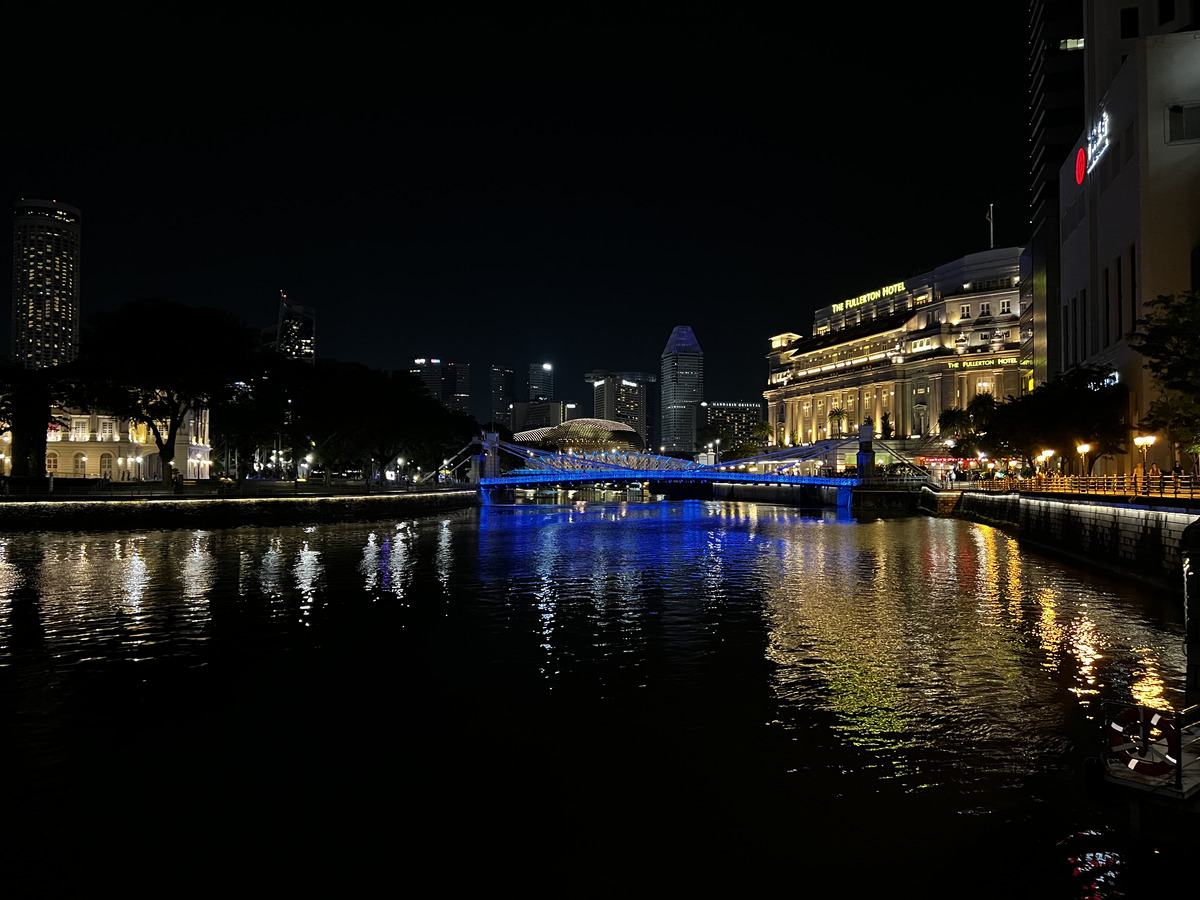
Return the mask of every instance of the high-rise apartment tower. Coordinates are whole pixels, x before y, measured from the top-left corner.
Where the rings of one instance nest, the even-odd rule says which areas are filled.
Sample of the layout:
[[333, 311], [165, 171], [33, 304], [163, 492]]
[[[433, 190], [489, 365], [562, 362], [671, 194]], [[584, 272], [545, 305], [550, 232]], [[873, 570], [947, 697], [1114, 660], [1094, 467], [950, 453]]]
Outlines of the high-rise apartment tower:
[[12, 360], [28, 368], [45, 368], [71, 362], [78, 354], [80, 313], [80, 210], [51, 200], [21, 200], [14, 205], [13, 287], [12, 300]]

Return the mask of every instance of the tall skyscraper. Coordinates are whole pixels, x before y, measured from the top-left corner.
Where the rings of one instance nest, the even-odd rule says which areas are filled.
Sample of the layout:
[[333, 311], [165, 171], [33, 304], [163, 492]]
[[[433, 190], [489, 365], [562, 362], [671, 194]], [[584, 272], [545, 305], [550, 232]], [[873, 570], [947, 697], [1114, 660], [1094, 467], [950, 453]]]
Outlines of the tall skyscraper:
[[490, 374], [490, 417], [492, 422], [502, 423], [512, 428], [511, 409], [512, 405], [520, 399], [517, 395], [516, 371], [509, 367], [492, 364]]
[[289, 302], [286, 295], [281, 291], [276, 341], [277, 352], [289, 357], [315, 364], [315, 322], [316, 314], [314, 309]]
[[1084, 61], [1083, 4], [1078, 0], [1031, 0], [1029, 17], [1030, 185], [1029, 214], [1031, 234], [1021, 278], [1021, 352], [1022, 392], [1026, 392], [1063, 371], [1059, 309], [1060, 299], [1060, 220], [1058, 168], [1071, 151], [1084, 123]]
[[555, 398], [554, 370], [552, 364], [547, 362], [540, 364], [530, 364], [529, 368], [528, 389], [528, 400], [532, 402], [539, 400], [549, 400]]
[[78, 354], [80, 312], [80, 210], [51, 200], [20, 200], [14, 206], [13, 291], [12, 298], [12, 360], [28, 368], [45, 368], [72, 362]]
[[665, 453], [693, 453], [696, 447], [697, 411], [704, 394], [704, 363], [702, 350], [690, 326], [680, 325], [674, 328], [661, 355], [660, 389], [661, 393], [661, 445]]
[[469, 364], [458, 364], [434, 358], [416, 358], [409, 372], [419, 378], [431, 395], [449, 409], [470, 414], [470, 373]]
[[604, 370], [597, 370], [585, 375], [585, 381], [593, 386], [593, 416], [598, 419], [620, 422], [631, 426], [641, 437], [644, 444], [649, 447], [651, 409], [652, 405], [649, 386], [657, 382], [657, 376], [631, 372], [615, 373]]

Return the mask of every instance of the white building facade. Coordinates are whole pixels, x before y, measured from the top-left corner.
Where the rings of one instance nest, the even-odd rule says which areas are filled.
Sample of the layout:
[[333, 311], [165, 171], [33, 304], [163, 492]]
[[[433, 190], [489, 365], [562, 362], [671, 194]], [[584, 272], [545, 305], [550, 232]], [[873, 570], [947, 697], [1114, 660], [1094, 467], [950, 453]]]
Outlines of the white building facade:
[[917, 441], [936, 434], [938, 418], [943, 409], [966, 407], [977, 394], [988, 393], [1000, 400], [1020, 393], [1020, 248], [1003, 248], [973, 254], [916, 277], [877, 288], [817, 310], [811, 337], [788, 333], [771, 337], [768, 358], [767, 416], [776, 446], [800, 445], [851, 434], [869, 420], [878, 436]]
[[[55, 414], [63, 424], [50, 426], [47, 434], [46, 472], [58, 478], [100, 479], [111, 482], [162, 481], [162, 469], [159, 451], [148, 426], [110, 415], [59, 411]], [[206, 480], [210, 477], [211, 455], [208, 410], [190, 410], [177, 436], [172, 466], [185, 480]], [[0, 461], [5, 475], [11, 473], [11, 457], [5, 453]], [[6, 445], [12, 434], [4, 434]]]

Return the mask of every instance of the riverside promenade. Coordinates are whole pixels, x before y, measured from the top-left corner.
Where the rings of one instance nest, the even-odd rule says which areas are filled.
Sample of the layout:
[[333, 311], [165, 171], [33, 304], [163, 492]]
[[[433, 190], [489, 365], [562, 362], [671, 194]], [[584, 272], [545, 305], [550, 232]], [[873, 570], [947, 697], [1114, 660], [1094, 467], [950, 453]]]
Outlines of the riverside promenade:
[[949, 515], [999, 527], [1014, 532], [1022, 543], [1093, 569], [1144, 580], [1172, 590], [1182, 590], [1182, 542], [1184, 530], [1200, 519], [1200, 496], [1191, 480], [1167, 478], [1150, 485], [1130, 478], [1077, 478], [964, 482], [940, 491], [924, 490], [919, 507], [933, 515]]
[[104, 483], [58, 479], [52, 492], [47, 490], [11, 491], [0, 499], [0, 532], [128, 530], [146, 530], [180, 528], [226, 528], [247, 525], [274, 525], [367, 520], [395, 516], [410, 516], [480, 505], [478, 490], [470, 485], [391, 491], [358, 483], [330, 488], [316, 483], [268, 482], [246, 485], [186, 483], [174, 491], [157, 484], [133, 482]]

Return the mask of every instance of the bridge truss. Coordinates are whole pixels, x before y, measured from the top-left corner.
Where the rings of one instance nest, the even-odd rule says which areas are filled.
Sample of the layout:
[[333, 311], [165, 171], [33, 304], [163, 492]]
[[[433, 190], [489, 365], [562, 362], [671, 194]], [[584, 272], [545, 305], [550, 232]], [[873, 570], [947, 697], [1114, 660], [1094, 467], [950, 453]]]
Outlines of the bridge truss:
[[825, 441], [802, 447], [793, 447], [753, 457], [724, 461], [710, 465], [689, 460], [625, 450], [549, 452], [498, 440], [484, 442], [485, 453], [506, 452], [524, 463], [520, 468], [480, 479], [481, 486], [492, 487], [566, 483], [669, 481], [729, 482], [799, 484], [845, 487], [855, 483], [855, 478], [800, 475], [803, 464], [827, 458], [832, 463], [832, 454], [845, 447], [858, 445], [857, 438]]

